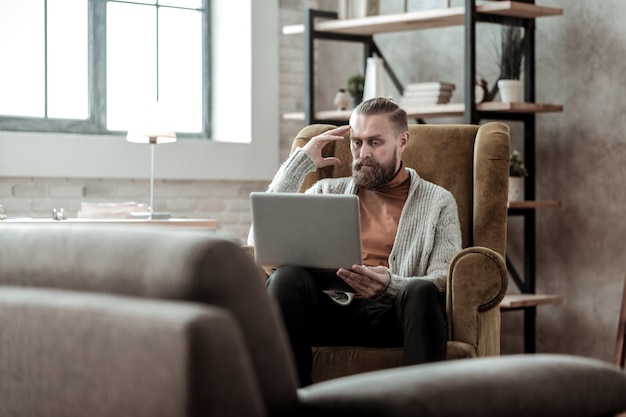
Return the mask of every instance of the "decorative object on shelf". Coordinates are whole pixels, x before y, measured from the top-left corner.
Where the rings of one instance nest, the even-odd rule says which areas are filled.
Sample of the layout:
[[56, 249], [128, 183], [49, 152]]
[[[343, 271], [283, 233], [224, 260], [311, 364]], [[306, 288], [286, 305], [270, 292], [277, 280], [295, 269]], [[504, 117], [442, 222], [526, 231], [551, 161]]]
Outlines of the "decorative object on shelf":
[[490, 98], [493, 99], [499, 90], [502, 102], [519, 102], [523, 101], [521, 76], [526, 40], [522, 27], [511, 25], [502, 25], [501, 29], [500, 50], [500, 70], [497, 82], [494, 86], [494, 90], [490, 93]]
[[477, 77], [477, 79], [475, 89], [475, 103], [481, 103], [485, 101], [487, 101], [489, 94], [487, 81], [481, 77]]
[[348, 78], [347, 83], [347, 90], [352, 98], [352, 103], [353, 107], [355, 107], [362, 102], [363, 98], [363, 94], [364, 86], [365, 79], [363, 75], [359, 74], [354, 74]]
[[441, 104], [446, 104], [449, 102], [456, 87], [455, 84], [450, 82], [437, 81], [435, 82], [430, 82], [412, 83], [406, 86], [404, 89], [403, 95], [399, 101], [399, 105], [404, 108], [408, 108]]
[[154, 190], [154, 161], [155, 145], [175, 142], [177, 138], [175, 131], [171, 128], [163, 125], [162, 119], [156, 106], [155, 111], [147, 116], [147, 118], [140, 123], [138, 128], [129, 130], [127, 134], [127, 141], [133, 143], [150, 144], [150, 199], [148, 212], [132, 213], [133, 218], [162, 219], [170, 217], [169, 213], [155, 213], [153, 204]]
[[523, 160], [519, 151], [513, 150], [510, 156], [509, 182], [508, 197], [508, 201], [520, 201], [524, 199], [524, 177], [528, 177], [528, 172], [524, 164]]
[[498, 88], [502, 102], [509, 103], [513, 103], [522, 102], [522, 84], [521, 80], [503, 79], [497, 81]]
[[67, 218], [67, 216], [63, 208], [62, 208], [58, 210], [55, 208], [53, 208], [52, 213], [52, 219], [55, 220], [66, 220]]
[[384, 62], [382, 58], [375, 56], [367, 58], [363, 96], [363, 100], [366, 100], [377, 97], [382, 97], [386, 96], [386, 89], [384, 75]]
[[344, 88], [339, 88], [334, 98], [333, 102], [336, 107], [337, 110], [346, 110], [350, 104], [351, 100], [350, 96], [346, 91]]
[[349, 19], [362, 18], [368, 16], [379, 15], [379, 0], [338, 0], [337, 5], [337, 9], [338, 19]]

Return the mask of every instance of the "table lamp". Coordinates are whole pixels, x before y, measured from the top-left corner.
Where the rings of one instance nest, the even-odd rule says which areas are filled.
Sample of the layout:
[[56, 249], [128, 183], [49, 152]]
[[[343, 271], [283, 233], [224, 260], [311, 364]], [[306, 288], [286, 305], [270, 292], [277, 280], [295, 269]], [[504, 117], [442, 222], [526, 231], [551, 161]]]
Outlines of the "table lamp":
[[154, 161], [155, 147], [157, 144], [172, 143], [178, 139], [173, 129], [165, 127], [129, 130], [126, 138], [128, 142], [135, 143], [150, 144], [150, 199], [148, 212], [132, 212], [132, 218], [165, 219], [170, 217], [169, 213], [155, 213], [153, 209], [154, 187]]

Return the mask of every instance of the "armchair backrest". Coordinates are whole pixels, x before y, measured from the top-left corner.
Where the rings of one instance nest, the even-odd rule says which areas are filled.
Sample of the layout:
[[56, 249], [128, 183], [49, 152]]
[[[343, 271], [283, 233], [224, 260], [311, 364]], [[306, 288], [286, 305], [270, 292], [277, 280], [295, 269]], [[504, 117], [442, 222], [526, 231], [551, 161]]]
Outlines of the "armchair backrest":
[[[441, 125], [415, 124], [409, 125], [410, 138], [408, 147], [403, 154], [403, 159], [406, 165], [416, 170], [422, 178], [448, 189], [454, 196], [458, 204], [462, 235], [462, 247], [477, 246], [487, 247], [505, 256], [508, 189], [508, 180], [510, 149], [510, 133], [509, 126], [500, 122], [491, 122], [481, 125]], [[322, 178], [350, 176], [352, 159], [350, 150], [349, 133], [344, 141], [331, 143], [324, 148], [324, 156], [336, 156], [342, 161], [342, 165], [326, 167], [308, 175], [301, 189], [303, 191]], [[317, 124], [308, 126], [300, 131], [293, 143], [292, 150], [302, 146], [311, 138], [336, 126]]]

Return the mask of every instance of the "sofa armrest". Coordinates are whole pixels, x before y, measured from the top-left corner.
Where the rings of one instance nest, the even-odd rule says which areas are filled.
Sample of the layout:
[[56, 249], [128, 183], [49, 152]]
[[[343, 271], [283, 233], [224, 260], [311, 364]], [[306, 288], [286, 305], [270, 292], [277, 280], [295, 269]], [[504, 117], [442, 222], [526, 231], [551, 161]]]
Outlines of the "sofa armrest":
[[285, 331], [280, 320], [278, 308], [268, 296], [256, 265], [237, 243], [221, 238], [219, 233], [170, 227], [143, 227], [54, 222], [46, 224], [3, 224], [0, 233], [0, 285], [24, 286], [119, 294], [135, 297], [169, 300], [185, 300], [221, 307], [230, 312], [241, 330], [258, 379], [257, 383], [269, 410], [289, 410], [296, 405], [296, 374]]
[[504, 260], [500, 254], [488, 248], [482, 247], [470, 247], [462, 250], [453, 259], [450, 266], [447, 288], [447, 304], [449, 340], [460, 341], [475, 346], [478, 356], [498, 355], [500, 347], [500, 316], [499, 305], [506, 293], [508, 285], [508, 276]]
[[241, 331], [231, 313], [222, 308], [193, 303], [160, 301], [65, 290], [0, 287], [0, 337], [2, 344], [0, 351], [0, 393], [2, 414], [19, 416], [52, 415], [74, 416], [149, 415], [191, 416], [200, 415], [265, 415], [265, 409]]
[[[274, 271], [270, 268], [267, 268], [257, 265], [257, 267], [259, 274], [260, 278], [264, 281], [266, 281], [272, 273]], [[255, 250], [254, 246], [250, 245], [242, 245], [242, 249], [247, 253], [249, 254], [253, 262], [255, 261]]]
[[611, 364], [593, 359], [564, 355], [515, 355], [433, 363], [373, 372], [341, 378], [316, 384], [299, 390], [303, 416], [388, 416], [392, 417], [415, 416], [446, 417], [453, 416], [476, 417], [492, 416], [525, 417], [561, 416], [580, 417], [608, 416], [626, 410], [626, 375]]

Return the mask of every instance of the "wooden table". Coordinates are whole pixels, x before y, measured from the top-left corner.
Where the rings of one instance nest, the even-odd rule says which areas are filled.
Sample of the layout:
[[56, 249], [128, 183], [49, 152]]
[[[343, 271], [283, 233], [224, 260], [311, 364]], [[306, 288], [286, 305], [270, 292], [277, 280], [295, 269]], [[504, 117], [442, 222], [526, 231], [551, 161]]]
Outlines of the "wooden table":
[[71, 218], [63, 220], [25, 218], [24, 218], [9, 219], [1, 220], [0, 225], [4, 224], [19, 223], [46, 224], [91, 224], [114, 225], [121, 225], [172, 226], [192, 228], [217, 229], [217, 221], [214, 219], [193, 219], [181, 218], [159, 219], [93, 219]]

